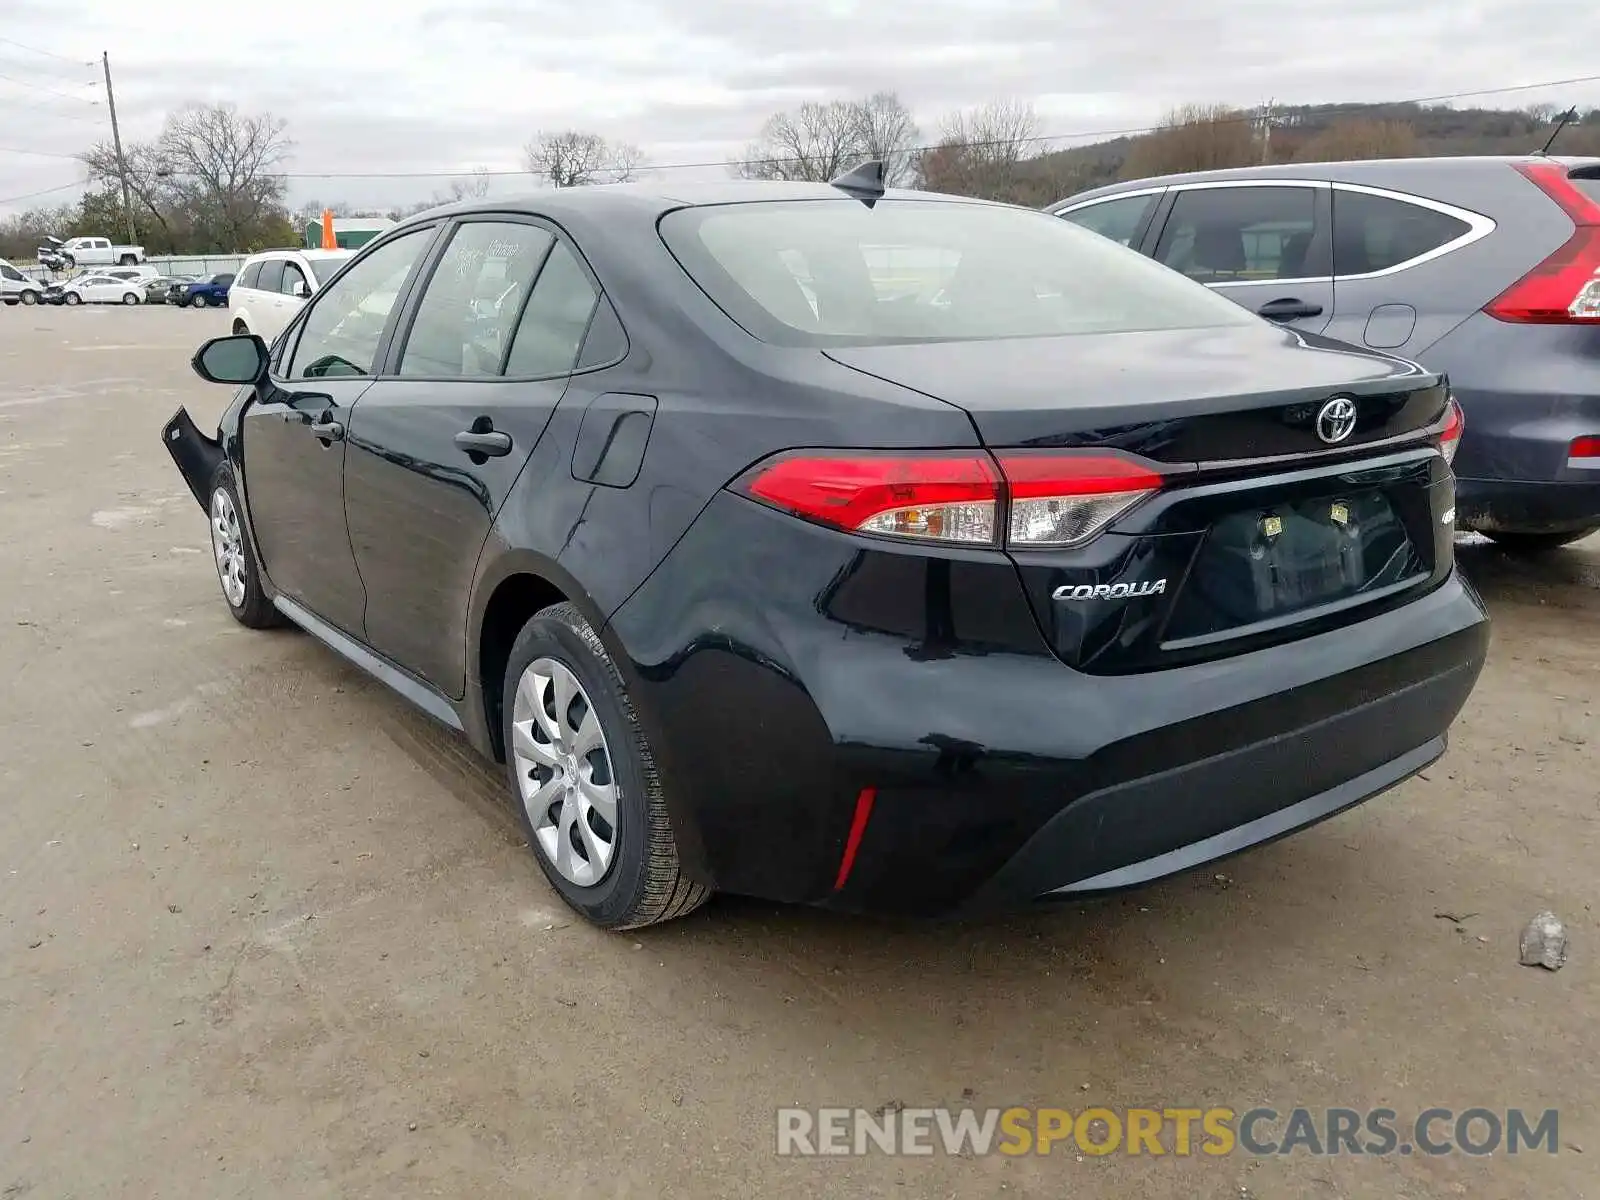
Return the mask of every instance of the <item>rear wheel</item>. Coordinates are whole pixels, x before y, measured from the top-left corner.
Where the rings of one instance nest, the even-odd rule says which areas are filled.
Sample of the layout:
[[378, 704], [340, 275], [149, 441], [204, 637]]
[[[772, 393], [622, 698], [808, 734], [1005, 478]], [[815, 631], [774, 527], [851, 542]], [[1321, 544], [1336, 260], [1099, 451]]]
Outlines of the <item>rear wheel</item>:
[[1600, 531], [1600, 524], [1581, 529], [1562, 533], [1485, 532], [1487, 536], [1508, 553], [1524, 556], [1533, 556], [1548, 553], [1585, 538]]
[[282, 625], [284, 620], [264, 592], [256, 557], [241, 515], [242, 510], [231, 468], [224, 462], [213, 477], [208, 511], [214, 560], [224, 598], [234, 618], [248, 628], [261, 629]]
[[20, 298], [20, 302], [25, 306], [32, 306], [38, 304], [38, 295], [34, 292], [30, 290], [22, 292]]
[[685, 879], [651, 751], [614, 662], [581, 612], [565, 602], [540, 611], [524, 626], [511, 651], [503, 692], [503, 728], [508, 772], [529, 844], [547, 878], [567, 903], [595, 925], [610, 929], [636, 928], [688, 914], [709, 899], [709, 889]]
[[125, 254], [120, 257], [119, 262], [120, 265], [129, 266], [136, 264], [136, 257], [132, 254]]

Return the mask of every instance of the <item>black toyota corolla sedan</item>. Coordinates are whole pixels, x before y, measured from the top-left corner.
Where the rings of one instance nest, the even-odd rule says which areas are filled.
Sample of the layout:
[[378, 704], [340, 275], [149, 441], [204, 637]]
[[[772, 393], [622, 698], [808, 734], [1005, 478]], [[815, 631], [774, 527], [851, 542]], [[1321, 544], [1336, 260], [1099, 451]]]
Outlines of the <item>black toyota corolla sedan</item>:
[[203, 378], [242, 386], [212, 437], [179, 410], [162, 437], [209, 520], [223, 598], [246, 627], [292, 621], [502, 762], [535, 859], [567, 903], [601, 927], [631, 928], [689, 913], [717, 890], [844, 908], [946, 913], [1080, 896], [1144, 883], [1297, 830], [1390, 788], [1435, 760], [1485, 658], [1488, 618], [1453, 564], [1453, 456], [1462, 421], [1444, 380], [1412, 363], [1277, 327], [1136, 253], [1044, 214], [980, 201], [883, 189], [871, 164], [830, 185], [745, 183], [580, 188], [449, 206], [402, 222], [351, 260], [269, 347], [250, 335], [213, 339], [193, 359]]

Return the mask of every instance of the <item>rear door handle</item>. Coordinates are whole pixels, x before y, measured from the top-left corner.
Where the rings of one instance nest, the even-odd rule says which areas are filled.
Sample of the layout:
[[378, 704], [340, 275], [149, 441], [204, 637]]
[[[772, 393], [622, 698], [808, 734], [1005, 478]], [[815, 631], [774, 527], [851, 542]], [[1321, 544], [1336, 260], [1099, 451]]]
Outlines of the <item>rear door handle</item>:
[[453, 440], [457, 448], [467, 453], [491, 457], [499, 457], [509, 454], [512, 448], [512, 440], [509, 434], [493, 430], [481, 432], [472, 430], [455, 433]]
[[1291, 320], [1318, 316], [1324, 311], [1321, 305], [1294, 298], [1281, 298], [1267, 302], [1258, 309], [1258, 314], [1270, 320]]

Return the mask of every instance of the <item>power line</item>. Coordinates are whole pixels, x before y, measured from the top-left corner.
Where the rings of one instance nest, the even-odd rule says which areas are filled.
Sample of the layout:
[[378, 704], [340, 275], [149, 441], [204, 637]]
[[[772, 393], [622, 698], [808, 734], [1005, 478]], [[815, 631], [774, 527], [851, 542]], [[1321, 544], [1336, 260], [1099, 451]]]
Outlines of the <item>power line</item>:
[[[483, 171], [353, 172], [277, 172], [276, 177], [288, 180], [393, 179], [456, 179], [471, 174], [493, 177], [525, 177], [541, 174], [531, 170], [492, 169]], [[1564, 79], [1379, 102], [1386, 106], [1418, 105], [1594, 82], [1600, 81], [1600, 74]], [[1163, 128], [1158, 124], [1134, 127], [1088, 130], [1036, 135], [1020, 138], [962, 143], [967, 147], [1006, 146], [1089, 139], [1102, 139], [1147, 134]], [[729, 167], [774, 165], [794, 161], [793, 155], [762, 158], [645, 164], [643, 169], [648, 172]], [[1253, 123], [1260, 121], [1259, 111], [1247, 111], [1234, 118], [1226, 118], [1214, 124]], [[899, 153], [914, 154], [939, 150], [938, 143], [906, 147]], [[1295, 106], [1274, 104], [1276, 113]], [[180, 177], [190, 173], [174, 172]]]
[[16, 196], [0, 198], [0, 205], [6, 205], [85, 186], [80, 180]]
[[[0, 74], [0, 78], [21, 86], [44, 92], [68, 100], [93, 106], [99, 102], [79, 96], [75, 96], [35, 83], [4, 74]], [[92, 86], [91, 83], [84, 86]]]
[[39, 54], [47, 57], [76, 65], [82, 65], [93, 66], [92, 62], [86, 60], [82, 61], [58, 54], [54, 52], [26, 44], [7, 37], [0, 37], [0, 42]]
[[10, 153], [68, 160], [76, 160], [79, 156], [75, 155], [18, 148], [4, 146], [0, 146], [0, 153]]

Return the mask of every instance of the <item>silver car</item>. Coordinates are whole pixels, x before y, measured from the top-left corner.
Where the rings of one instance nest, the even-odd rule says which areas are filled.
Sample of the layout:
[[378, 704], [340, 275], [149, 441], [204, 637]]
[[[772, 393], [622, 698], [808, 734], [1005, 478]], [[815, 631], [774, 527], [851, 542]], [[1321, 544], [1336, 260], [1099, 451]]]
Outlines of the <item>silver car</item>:
[[1600, 160], [1532, 156], [1418, 159], [1264, 166], [1130, 181], [1081, 193], [1046, 210], [1156, 258], [1263, 316], [1301, 331], [1403, 356], [1447, 374], [1467, 418], [1457, 462], [1459, 527], [1479, 530], [1510, 548], [1536, 552], [1575, 541], [1600, 528], [1600, 171]]

